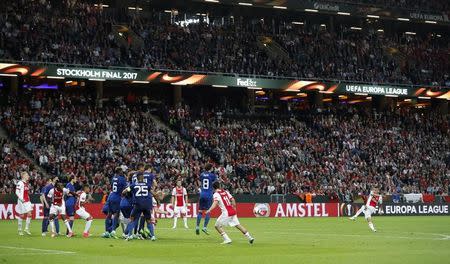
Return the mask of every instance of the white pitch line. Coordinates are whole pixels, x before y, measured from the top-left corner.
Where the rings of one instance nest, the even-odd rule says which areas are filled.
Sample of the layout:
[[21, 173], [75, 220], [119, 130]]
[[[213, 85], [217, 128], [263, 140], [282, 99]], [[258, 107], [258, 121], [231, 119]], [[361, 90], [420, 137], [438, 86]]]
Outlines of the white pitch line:
[[[47, 255], [54, 254], [75, 254], [76, 252], [69, 251], [51, 250], [35, 248], [18, 247], [6, 246], [0, 245], [0, 248], [8, 249], [25, 250], [34, 251], [38, 251], [40, 252], [32, 253], [21, 253], [24, 254], [30, 254], [28, 255], [35, 254], [49, 254]], [[16, 255], [18, 254], [13, 254]]]

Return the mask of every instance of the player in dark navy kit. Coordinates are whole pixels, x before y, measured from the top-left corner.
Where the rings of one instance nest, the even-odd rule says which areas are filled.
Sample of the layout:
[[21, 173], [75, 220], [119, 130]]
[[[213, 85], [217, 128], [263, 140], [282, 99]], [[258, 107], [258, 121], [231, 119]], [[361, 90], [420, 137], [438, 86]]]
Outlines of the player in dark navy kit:
[[136, 176], [137, 178], [137, 182], [133, 182], [130, 186], [123, 190], [123, 195], [125, 195], [132, 192], [134, 204], [133, 209], [130, 216], [130, 223], [127, 228], [128, 235], [127, 240], [131, 240], [133, 237], [132, 232], [137, 222], [141, 215], [143, 215], [149, 229], [152, 229], [151, 225], [152, 197], [152, 193], [154, 190], [156, 182], [155, 180], [150, 178], [147, 184], [144, 180], [144, 176], [142, 172], [138, 172]]
[[[217, 179], [217, 177], [212, 171], [212, 166], [209, 162], [205, 167], [205, 172], [201, 173], [199, 180], [200, 189], [199, 208], [197, 216], [196, 229], [196, 234], [199, 235], [200, 225], [201, 220], [204, 212], [208, 210], [212, 204], [214, 191], [213, 184]], [[204, 225], [202, 231], [206, 234], [208, 234], [207, 228], [210, 218], [210, 214], [206, 212], [205, 217]]]
[[[65, 203], [66, 209], [66, 215], [69, 219], [69, 224], [72, 230], [73, 230], [73, 225], [74, 221], [75, 211], [76, 198], [70, 194], [69, 194], [66, 199]], [[75, 193], [75, 185], [77, 181], [77, 180], [76, 176], [72, 176], [69, 182], [67, 183], [65, 188], [69, 190], [70, 192]], [[66, 230], [66, 236], [69, 232], [69, 230]]]
[[[50, 190], [54, 188], [54, 187], [58, 181], [58, 177], [54, 177], [53, 179], [48, 179], [47, 183], [41, 190], [41, 194], [40, 199], [43, 206], [43, 213], [44, 217], [42, 223], [42, 236], [46, 236], [47, 231], [48, 233], [49, 218], [50, 206], [51, 202], [49, 198], [47, 196]], [[59, 222], [57, 218], [55, 218], [54, 221], [56, 232], [58, 235], [59, 233]]]
[[115, 170], [115, 173], [111, 180], [111, 192], [108, 198], [108, 204], [109, 210], [108, 214], [111, 218], [111, 224], [108, 226], [105, 225], [106, 229], [102, 237], [110, 237], [117, 238], [114, 230], [118, 227], [119, 219], [120, 207], [121, 197], [123, 190], [127, 187], [127, 182], [121, 167], [117, 167]]

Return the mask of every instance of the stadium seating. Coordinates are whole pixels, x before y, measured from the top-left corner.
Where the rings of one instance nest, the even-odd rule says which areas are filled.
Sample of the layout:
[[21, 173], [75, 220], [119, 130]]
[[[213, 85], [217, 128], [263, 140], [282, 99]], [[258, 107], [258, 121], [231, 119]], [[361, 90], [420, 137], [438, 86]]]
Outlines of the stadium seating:
[[[378, 28], [369, 24], [362, 30], [353, 30], [348, 26], [338, 24], [331, 28], [312, 23], [301, 26], [292, 24], [288, 21], [278, 20], [276, 24], [267, 23], [259, 19], [235, 18], [232, 22], [221, 22], [223, 17], [215, 17], [211, 14], [209, 24], [203, 23], [194, 24], [184, 27], [179, 23], [170, 23], [167, 14], [151, 11], [147, 17], [135, 16], [120, 17], [121, 24], [125, 24], [139, 36], [144, 44], [136, 49], [128, 38], [128, 45], [116, 41], [113, 29], [120, 19], [110, 13], [79, 1], [69, 1], [59, 5], [52, 6], [49, 1], [23, 1], [15, 0], [0, 9], [0, 25], [3, 25], [0, 38], [9, 41], [0, 41], [0, 55], [3, 59], [67, 63], [103, 66], [126, 66], [147, 67], [159, 69], [189, 70], [303, 78], [335, 79], [371, 82], [434, 85], [450, 85], [450, 64], [448, 54], [448, 36], [439, 36], [431, 33], [427, 35], [405, 35], [403, 31], [377, 32]], [[259, 37], [263, 37], [268, 41], [277, 43], [287, 54], [283, 57], [271, 56], [258, 42]], [[404, 4], [410, 1], [390, 1]], [[414, 3], [420, 4], [424, 1], [415, 0]], [[434, 1], [425, 1], [429, 5]], [[52, 16], [47, 15], [51, 10]]]

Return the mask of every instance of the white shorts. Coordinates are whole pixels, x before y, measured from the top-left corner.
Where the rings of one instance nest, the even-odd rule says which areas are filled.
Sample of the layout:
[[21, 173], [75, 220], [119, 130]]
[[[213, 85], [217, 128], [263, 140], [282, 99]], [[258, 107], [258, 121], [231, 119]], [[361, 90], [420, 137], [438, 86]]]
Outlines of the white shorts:
[[177, 217], [181, 214], [180, 213], [184, 215], [187, 213], [187, 209], [186, 206], [175, 206], [174, 211], [174, 215], [176, 215]]
[[226, 215], [222, 214], [223, 215], [220, 215], [215, 224], [216, 227], [220, 227], [227, 226], [234, 227], [240, 224], [237, 215], [231, 216]]
[[52, 215], [66, 215], [65, 205], [64, 204], [60, 206], [52, 204], [50, 208], [50, 210], [49, 214]]
[[374, 214], [376, 212], [376, 208], [372, 206], [366, 206], [364, 211], [365, 219], [367, 219], [371, 217], [373, 213]]
[[18, 201], [17, 204], [16, 208], [16, 212], [19, 214], [27, 214], [27, 213], [32, 211], [32, 206], [31, 202], [24, 202]]
[[84, 209], [86, 208], [78, 208], [80, 209], [76, 210], [76, 214], [81, 218], [85, 220], [89, 218], [90, 216], [90, 214]]

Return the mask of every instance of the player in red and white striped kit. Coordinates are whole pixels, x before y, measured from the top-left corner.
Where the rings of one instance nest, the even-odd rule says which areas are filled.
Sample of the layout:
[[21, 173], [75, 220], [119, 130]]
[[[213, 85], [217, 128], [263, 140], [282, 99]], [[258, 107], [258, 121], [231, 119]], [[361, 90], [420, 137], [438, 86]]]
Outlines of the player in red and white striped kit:
[[372, 221], [372, 214], [376, 213], [377, 209], [378, 211], [378, 206], [382, 204], [382, 197], [379, 193], [377, 188], [374, 188], [367, 199], [366, 203], [366, 207], [364, 211], [365, 218], [367, 221], [369, 226], [372, 231], [376, 232], [376, 230]]
[[187, 220], [187, 209], [186, 207], [188, 198], [186, 189], [182, 186], [181, 180], [177, 181], [177, 185], [174, 189], [173, 187], [172, 196], [172, 203], [174, 210], [174, 220], [173, 229], [175, 229], [177, 225], [177, 218], [180, 217], [180, 213], [183, 219], [185, 228], [188, 229]]
[[[63, 187], [62, 183], [58, 182], [56, 186], [52, 190], [51, 189], [46, 197], [51, 198], [51, 205], [49, 215], [49, 219], [51, 227], [52, 233], [51, 237], [55, 237], [56, 235], [54, 222], [53, 220], [59, 215], [60, 215], [66, 226], [69, 232], [67, 237], [72, 237], [73, 233], [68, 220], [67, 221], [66, 216], [64, 196], [71, 192], [69, 190]], [[73, 193], [74, 197], [77, 194]]]
[[85, 228], [83, 233], [83, 237], [88, 238], [89, 236], [89, 232], [93, 219], [91, 215], [85, 210], [84, 205], [87, 202], [88, 198], [88, 193], [90, 193], [90, 189], [89, 185], [85, 185], [83, 186], [83, 190], [79, 195], [75, 206], [76, 212], [76, 214], [86, 221]]
[[229, 192], [221, 189], [221, 184], [217, 181], [212, 184], [215, 191], [213, 198], [213, 203], [211, 207], [207, 210], [207, 214], [211, 212], [215, 207], [219, 206], [222, 212], [216, 222], [215, 227], [224, 240], [221, 244], [229, 244], [233, 241], [229, 237], [225, 232], [223, 228], [224, 226], [228, 226], [235, 227], [241, 231], [248, 239], [250, 244], [253, 244], [254, 239], [246, 229], [240, 223], [237, 217], [236, 207], [236, 203], [234, 199]]
[[25, 216], [26, 216], [26, 223], [24, 232], [29, 235], [31, 234], [29, 229], [32, 215], [32, 206], [30, 201], [29, 192], [29, 184], [28, 186], [29, 174], [26, 172], [21, 172], [21, 181], [18, 182], [16, 186], [16, 194], [18, 198], [16, 210], [19, 214], [18, 223], [18, 229], [19, 235], [23, 235], [22, 228], [22, 223]]

